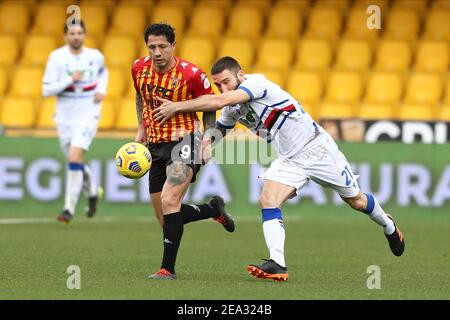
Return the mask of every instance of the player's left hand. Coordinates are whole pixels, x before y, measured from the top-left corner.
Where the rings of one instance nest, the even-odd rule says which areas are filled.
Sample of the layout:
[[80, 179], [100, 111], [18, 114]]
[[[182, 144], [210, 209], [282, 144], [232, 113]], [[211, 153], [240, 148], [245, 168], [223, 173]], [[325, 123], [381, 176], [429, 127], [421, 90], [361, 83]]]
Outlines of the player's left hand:
[[161, 104], [161, 105], [153, 110], [152, 109], [152, 114], [154, 119], [161, 124], [165, 123], [165, 122], [169, 119], [176, 113], [175, 102], [156, 96], [156, 98]]
[[94, 99], [94, 103], [100, 103], [104, 98], [106, 96], [98, 92], [96, 93], [95, 94]]

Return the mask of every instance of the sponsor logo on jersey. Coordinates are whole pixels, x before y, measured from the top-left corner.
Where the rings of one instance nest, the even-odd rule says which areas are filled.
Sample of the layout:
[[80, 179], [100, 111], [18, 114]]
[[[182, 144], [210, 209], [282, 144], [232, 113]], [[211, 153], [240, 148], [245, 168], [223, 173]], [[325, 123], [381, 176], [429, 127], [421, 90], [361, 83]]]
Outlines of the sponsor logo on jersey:
[[147, 99], [151, 93], [159, 93], [163, 95], [161, 96], [168, 97], [175, 91], [173, 89], [169, 89], [161, 86], [157, 86], [150, 84], [142, 84], [141, 91]]

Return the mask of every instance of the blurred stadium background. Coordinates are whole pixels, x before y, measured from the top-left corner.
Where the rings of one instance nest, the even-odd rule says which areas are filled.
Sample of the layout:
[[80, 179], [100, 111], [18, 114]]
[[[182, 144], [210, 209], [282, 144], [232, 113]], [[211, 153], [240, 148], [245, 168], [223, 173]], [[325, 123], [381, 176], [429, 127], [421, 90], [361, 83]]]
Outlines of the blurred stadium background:
[[[149, 0], [86, 0], [78, 1], [0, 0], [0, 193], [0, 243], [10, 244], [1, 248], [3, 277], [0, 281], [0, 298], [72, 298], [124, 297], [151, 298], [258, 298], [262, 299], [323, 298], [448, 298], [450, 168], [449, 140], [450, 136], [450, 0], [402, 0]], [[179, 292], [159, 284], [151, 293], [141, 278], [160, 262], [160, 231], [149, 207], [146, 181], [122, 180], [115, 171], [113, 156], [120, 145], [134, 137], [137, 122], [130, 68], [136, 58], [148, 54], [143, 41], [143, 30], [148, 23], [166, 21], [176, 27], [177, 41], [176, 54], [199, 65], [207, 74], [215, 58], [225, 55], [236, 56], [247, 73], [260, 72], [285, 88], [340, 141], [340, 146], [361, 176], [360, 183], [365, 190], [372, 191], [398, 220], [407, 239], [407, 256], [394, 262], [378, 229], [362, 215], [356, 214], [342, 204], [336, 196], [311, 184], [305, 187], [300, 206], [295, 198], [285, 209], [288, 233], [287, 250], [293, 276], [290, 286], [257, 291], [264, 286], [248, 280], [243, 268], [250, 259], [259, 259], [265, 252], [257, 202], [260, 185], [256, 177], [262, 168], [252, 165], [207, 165], [188, 194], [187, 201], [200, 202], [212, 192], [224, 195], [239, 223], [235, 240], [201, 224], [190, 226], [203, 241], [187, 231], [179, 264], [185, 278], [199, 280], [199, 271], [207, 281], [178, 282]], [[88, 222], [83, 216], [80, 202], [75, 224], [70, 231], [55, 227], [55, 217], [62, 207], [64, 164], [56, 138], [53, 120], [55, 99], [42, 99], [41, 80], [49, 52], [64, 44], [63, 31], [67, 5], [78, 4], [87, 28], [86, 46], [100, 49], [105, 56], [110, 78], [98, 134], [87, 157], [104, 188], [107, 195], [94, 222]], [[64, 286], [64, 276], [49, 268], [48, 260], [63, 270], [74, 261], [89, 266], [89, 286], [79, 295], [71, 295]], [[391, 271], [385, 286], [390, 290], [369, 293], [365, 286], [365, 267], [374, 263], [382, 265]], [[368, 29], [368, 5], [377, 5], [381, 10], [381, 29]], [[217, 280], [215, 271], [223, 268], [238, 284]], [[216, 238], [231, 245], [219, 250], [203, 244]], [[382, 125], [375, 137], [367, 132], [376, 125]], [[211, 265], [211, 269], [198, 271], [195, 265]], [[361, 281], [354, 274], [356, 269], [362, 272]]]
[[[136, 127], [130, 67], [135, 58], [148, 55], [143, 40], [143, 30], [149, 22], [167, 21], [177, 29], [177, 55], [194, 62], [207, 72], [217, 56], [230, 55], [238, 58], [247, 73], [262, 72], [292, 93], [315, 118], [346, 118], [418, 120], [450, 120], [450, 79], [448, 74], [450, 33], [450, 1], [404, 0], [380, 1], [316, 0], [177, 0], [142, 1], [138, 0], [89, 0], [85, 1], [45, 0], [2, 0], [0, 6], [0, 122], [5, 128], [44, 129], [53, 128], [52, 115], [56, 99], [41, 99], [41, 78], [49, 52], [63, 44], [62, 27], [67, 17], [66, 9], [69, 4], [80, 4], [82, 18], [86, 22], [88, 33], [86, 45], [100, 49], [105, 55], [110, 74], [110, 81], [99, 130], [130, 130]], [[377, 4], [381, 10], [381, 29], [368, 29], [366, 22], [370, 15], [366, 11], [369, 4]]]

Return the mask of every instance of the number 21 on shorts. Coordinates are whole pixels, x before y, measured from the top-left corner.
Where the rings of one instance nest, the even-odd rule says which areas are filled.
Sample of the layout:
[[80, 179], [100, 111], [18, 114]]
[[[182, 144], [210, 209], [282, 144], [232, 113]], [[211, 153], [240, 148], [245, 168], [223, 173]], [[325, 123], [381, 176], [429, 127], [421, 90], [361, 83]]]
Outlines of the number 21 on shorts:
[[354, 178], [352, 174], [347, 165], [346, 165], [344, 169], [344, 170], [341, 171], [341, 176], [345, 177], [345, 182], [346, 186], [350, 186], [353, 182], [353, 186], [355, 186]]

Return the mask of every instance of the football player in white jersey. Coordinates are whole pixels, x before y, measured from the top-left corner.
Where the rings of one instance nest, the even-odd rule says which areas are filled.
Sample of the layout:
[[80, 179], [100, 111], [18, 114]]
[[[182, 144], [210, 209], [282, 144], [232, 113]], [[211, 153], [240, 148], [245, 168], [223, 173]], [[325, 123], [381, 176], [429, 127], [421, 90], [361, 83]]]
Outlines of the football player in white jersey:
[[64, 210], [58, 217], [58, 220], [66, 223], [73, 219], [75, 209], [82, 189], [86, 194], [88, 198], [87, 216], [91, 217], [95, 214], [98, 200], [103, 190], [94, 183], [90, 169], [84, 162], [84, 157], [96, 133], [101, 111], [101, 103], [106, 93], [108, 73], [104, 63], [104, 56], [96, 49], [87, 48], [83, 46], [86, 30], [83, 20], [77, 23], [71, 24], [66, 23], [64, 27], [65, 39], [68, 44], [55, 50], [50, 54], [43, 79], [42, 96], [57, 96], [57, 102], [55, 120], [61, 147], [68, 163]]
[[289, 279], [284, 255], [285, 232], [282, 217], [281, 207], [289, 198], [298, 194], [308, 180], [312, 180], [324, 186], [331, 187], [354, 209], [363, 212], [382, 228], [394, 255], [401, 256], [405, 246], [402, 233], [396, 226], [391, 216], [386, 214], [373, 195], [361, 192], [350, 165], [330, 135], [305, 112], [300, 104], [287, 92], [260, 74], [245, 75], [236, 59], [229, 57], [222, 57], [212, 67], [212, 77], [221, 94], [203, 96], [193, 100], [178, 102], [172, 102], [161, 99], [162, 105], [153, 111], [157, 120], [163, 122], [175, 112], [196, 111], [207, 111], [223, 109], [216, 125], [222, 132], [222, 136], [238, 122], [273, 144], [279, 157], [272, 163], [264, 175], [264, 182], [260, 200], [262, 210], [263, 232], [270, 255], [270, 259], [259, 265], [250, 264], [247, 268], [254, 277], [284, 281]]

